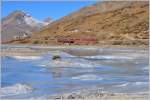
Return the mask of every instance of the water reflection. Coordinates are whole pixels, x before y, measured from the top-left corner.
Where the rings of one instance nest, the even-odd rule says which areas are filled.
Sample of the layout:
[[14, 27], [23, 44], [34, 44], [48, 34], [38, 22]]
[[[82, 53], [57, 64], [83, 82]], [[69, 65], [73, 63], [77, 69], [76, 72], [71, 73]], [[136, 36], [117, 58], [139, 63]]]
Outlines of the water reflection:
[[48, 69], [49, 71], [52, 75], [53, 79], [60, 79], [62, 77], [63, 69], [64, 68], [50, 68]]

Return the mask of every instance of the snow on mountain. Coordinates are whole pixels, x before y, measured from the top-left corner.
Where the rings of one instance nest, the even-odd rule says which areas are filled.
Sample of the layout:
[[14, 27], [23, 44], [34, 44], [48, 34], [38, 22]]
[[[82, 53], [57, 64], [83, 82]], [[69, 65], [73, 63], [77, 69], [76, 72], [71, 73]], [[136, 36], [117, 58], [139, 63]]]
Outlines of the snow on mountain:
[[54, 21], [49, 17], [45, 19], [44, 22], [48, 24], [52, 23]]
[[24, 21], [25, 19], [26, 24], [31, 25], [29, 26], [34, 27], [38, 25], [45, 26], [49, 24], [50, 23], [40, 21], [30, 16], [24, 16]]
[[30, 15], [29, 14], [24, 12], [24, 11], [17, 10], [11, 13], [7, 16], [3, 18], [1, 22], [2, 22], [2, 33], [1, 31], [2, 41], [3, 43], [14, 40], [14, 37], [19, 37], [25, 35], [23, 34], [30, 35], [34, 32], [39, 30], [49, 24], [50, 24], [47, 20], [46, 22], [44, 21], [40, 21], [34, 18]]

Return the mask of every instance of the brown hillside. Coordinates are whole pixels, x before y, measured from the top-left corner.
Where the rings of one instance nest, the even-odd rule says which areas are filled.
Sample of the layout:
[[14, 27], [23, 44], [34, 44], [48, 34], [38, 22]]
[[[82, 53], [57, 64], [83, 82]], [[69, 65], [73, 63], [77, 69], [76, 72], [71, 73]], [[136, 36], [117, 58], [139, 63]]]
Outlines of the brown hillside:
[[[87, 7], [86, 7], [59, 20], [54, 22], [50, 25], [38, 32], [33, 34], [31, 38], [20, 41], [15, 41], [12, 43], [19, 43], [40, 44], [63, 44], [63, 40], [62, 42], [58, 42], [58, 39], [64, 39], [64, 43], [68, 43], [65, 41], [71, 41], [72, 44], [93, 44], [114, 45], [148, 45], [148, 41], [149, 37], [148, 35], [149, 31], [148, 32], [149, 26], [149, 6], [148, 2], [144, 1], [119, 1], [121, 2], [115, 1], [106, 1], [101, 3], [100, 3]], [[94, 38], [94, 42], [92, 42], [93, 40], [92, 39]], [[78, 42], [73, 42], [76, 41]]]

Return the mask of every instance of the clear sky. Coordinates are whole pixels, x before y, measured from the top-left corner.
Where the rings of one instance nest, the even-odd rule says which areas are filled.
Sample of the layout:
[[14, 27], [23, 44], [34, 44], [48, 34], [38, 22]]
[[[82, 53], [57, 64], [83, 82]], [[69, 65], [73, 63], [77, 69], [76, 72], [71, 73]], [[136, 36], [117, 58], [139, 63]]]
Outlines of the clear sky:
[[54, 20], [56, 20], [60, 18], [73, 12], [74, 11], [76, 11], [83, 7], [94, 4], [97, 2], [95, 1], [44, 1], [40, 0], [42, 1], [3, 1], [2, 4], [2, 18], [6, 16], [12, 12], [16, 10], [23, 10], [23, 11], [40, 20], [42, 20], [48, 17], [50, 17]]

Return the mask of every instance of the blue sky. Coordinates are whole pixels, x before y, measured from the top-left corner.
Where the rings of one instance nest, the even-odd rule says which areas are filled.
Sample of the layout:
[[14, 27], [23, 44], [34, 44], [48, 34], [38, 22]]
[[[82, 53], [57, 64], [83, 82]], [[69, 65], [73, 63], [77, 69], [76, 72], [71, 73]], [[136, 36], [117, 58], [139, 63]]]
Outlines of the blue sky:
[[48, 17], [50, 17], [54, 20], [56, 20], [60, 18], [73, 12], [74, 11], [76, 11], [83, 7], [94, 4], [97, 2], [95, 1], [81, 1], [83, 2], [79, 1], [3, 1], [2, 4], [2, 18], [6, 16], [12, 12], [16, 10], [22, 10], [29, 14], [35, 18], [36, 18], [40, 20], [42, 20]]

